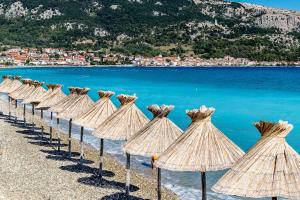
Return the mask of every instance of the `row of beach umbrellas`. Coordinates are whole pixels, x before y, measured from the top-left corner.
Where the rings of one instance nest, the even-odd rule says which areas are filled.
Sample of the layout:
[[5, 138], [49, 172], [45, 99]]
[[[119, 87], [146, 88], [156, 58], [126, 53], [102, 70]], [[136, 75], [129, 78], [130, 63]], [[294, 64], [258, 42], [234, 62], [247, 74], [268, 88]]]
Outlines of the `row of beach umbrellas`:
[[[19, 102], [24, 105], [23, 117], [26, 126], [26, 105], [31, 105], [33, 118], [35, 109], [41, 110], [41, 118], [43, 118], [43, 111], [51, 111], [51, 122], [53, 118], [53, 113], [56, 113], [56, 123], [58, 128], [60, 119], [69, 120], [68, 156], [72, 157], [72, 123], [81, 126], [80, 137], [80, 164], [82, 164], [84, 153], [84, 145], [83, 140], [84, 128], [92, 128], [94, 136], [100, 139], [100, 152], [99, 175], [102, 179], [104, 144], [104, 140], [121, 140], [126, 141], [123, 147], [126, 157], [126, 168], [125, 193], [130, 196], [130, 156], [141, 156], [148, 157], [154, 161], [154, 166], [157, 170], [157, 199], [162, 199], [161, 186], [161, 170], [199, 172], [201, 176], [202, 199], [207, 199], [206, 172], [229, 169], [221, 179], [211, 188], [214, 192], [243, 197], [259, 198], [268, 197], [274, 199], [280, 197], [294, 199], [300, 199], [300, 158], [297, 152], [287, 143], [285, 138], [294, 127], [287, 122], [281, 121], [277, 123], [260, 121], [254, 124], [262, 136], [258, 141], [246, 154], [236, 145], [211, 122], [211, 118], [216, 109], [202, 106], [198, 109], [188, 110], [187, 115], [191, 118], [191, 123], [185, 131], [182, 130], [168, 118], [168, 114], [175, 108], [171, 105], [152, 105], [147, 108], [154, 115], [150, 121], [135, 104], [137, 97], [123, 94], [116, 96], [120, 102], [120, 108], [116, 107], [110, 99], [115, 93], [110, 91], [99, 91], [99, 99], [96, 103], [88, 96], [89, 88], [70, 87], [68, 96], [64, 94], [60, 84], [47, 84], [48, 91], [43, 88], [43, 82], [35, 81], [28, 79], [23, 79], [19, 76], [3, 76], [3, 80], [0, 86], [0, 92], [8, 95], [8, 117], [11, 118], [11, 105], [15, 106], [15, 118], [17, 122], [17, 107]], [[6, 102], [0, 101], [1, 107], [4, 112]], [[58, 132], [58, 151], [60, 151], [60, 138]], [[50, 143], [52, 140], [52, 121], [50, 131]], [[34, 122], [32, 118], [32, 127], [34, 132]]]

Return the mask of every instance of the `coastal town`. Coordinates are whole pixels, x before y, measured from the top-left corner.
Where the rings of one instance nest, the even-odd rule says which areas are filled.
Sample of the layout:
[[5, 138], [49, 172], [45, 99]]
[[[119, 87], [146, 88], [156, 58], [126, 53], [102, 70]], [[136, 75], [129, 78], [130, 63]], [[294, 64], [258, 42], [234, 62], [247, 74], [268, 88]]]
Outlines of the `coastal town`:
[[204, 59], [197, 56], [187, 56], [183, 57], [175, 56], [164, 56], [160, 55], [153, 57], [146, 57], [139, 55], [130, 55], [130, 56], [118, 53], [108, 53], [100, 51], [78, 50], [70, 50], [51, 48], [9, 48], [11, 49], [6, 49], [0, 52], [0, 65], [3, 66], [72, 66], [85, 66], [116, 65], [141, 66], [200, 66], [262, 66], [295, 65], [293, 66], [300, 65], [300, 61], [291, 63], [283, 62], [261, 62], [253, 61], [243, 58], [234, 58], [229, 56], [222, 58]]

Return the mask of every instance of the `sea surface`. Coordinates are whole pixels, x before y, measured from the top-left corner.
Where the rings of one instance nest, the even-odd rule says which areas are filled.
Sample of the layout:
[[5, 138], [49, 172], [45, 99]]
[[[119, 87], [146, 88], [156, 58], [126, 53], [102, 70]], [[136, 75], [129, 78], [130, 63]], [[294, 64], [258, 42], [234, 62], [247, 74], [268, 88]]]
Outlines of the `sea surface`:
[[[156, 104], [174, 105], [175, 109], [170, 113], [169, 118], [175, 122], [179, 127], [185, 130], [191, 121], [184, 111], [190, 109], [198, 108], [202, 105], [211, 106], [217, 109], [212, 119], [213, 123], [233, 141], [245, 151], [255, 144], [261, 136], [252, 123], [262, 120], [274, 121], [283, 120], [288, 121], [294, 125], [294, 130], [288, 135], [287, 140], [296, 151], [300, 153], [300, 68], [264, 68], [260, 67], [250, 68], [179, 68], [137, 68], [115, 67], [85, 68], [81, 67], [73, 68], [68, 67], [54, 68], [27, 68], [1, 69], [0, 74], [18, 75], [47, 83], [60, 83], [64, 85], [64, 92], [68, 92], [67, 86], [87, 87], [91, 89], [89, 94], [94, 101], [98, 99], [97, 90], [111, 90], [119, 94], [134, 94], [138, 96], [137, 105], [150, 119], [152, 114], [145, 108], [149, 105]], [[163, 183], [178, 194], [183, 199], [197, 199], [200, 195], [200, 173], [182, 172], [182, 173], [163, 171]], [[124, 164], [125, 160], [121, 147], [122, 142], [105, 141], [105, 151], [111, 153]], [[148, 176], [152, 175], [148, 167], [150, 158], [133, 157], [133, 167]], [[223, 175], [225, 171], [207, 173], [208, 189]], [[91, 135], [89, 130], [85, 132], [85, 140], [96, 148], [99, 148], [99, 140]], [[208, 199], [246, 199], [238, 197], [232, 197], [214, 193], [209, 189]], [[74, 137], [78, 138], [79, 127], [73, 127]], [[67, 130], [67, 122], [64, 122], [60, 129]], [[115, 104], [120, 106], [115, 95], [112, 99]]]

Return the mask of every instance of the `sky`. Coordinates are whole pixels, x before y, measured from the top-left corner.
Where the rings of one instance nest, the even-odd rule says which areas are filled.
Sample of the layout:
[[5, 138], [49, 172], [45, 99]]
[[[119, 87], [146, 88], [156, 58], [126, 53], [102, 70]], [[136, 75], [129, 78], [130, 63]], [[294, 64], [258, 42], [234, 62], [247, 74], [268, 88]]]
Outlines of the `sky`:
[[240, 2], [244, 2], [256, 4], [268, 6], [278, 8], [283, 8], [287, 9], [300, 11], [300, 0], [232, 0], [235, 1]]

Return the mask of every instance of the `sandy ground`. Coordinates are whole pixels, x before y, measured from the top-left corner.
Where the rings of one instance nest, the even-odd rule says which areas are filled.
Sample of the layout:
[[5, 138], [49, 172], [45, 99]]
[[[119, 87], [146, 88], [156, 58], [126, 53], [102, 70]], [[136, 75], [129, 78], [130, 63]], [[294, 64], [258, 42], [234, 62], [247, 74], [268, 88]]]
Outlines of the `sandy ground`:
[[[56, 133], [54, 133], [54, 144], [50, 145], [48, 138], [49, 128], [44, 123], [46, 135], [43, 139], [38, 133], [40, 129], [34, 133], [20, 123], [16, 124], [8, 120], [4, 117], [0, 118], [0, 200], [37, 199], [87, 199], [125, 199], [124, 192], [125, 169], [119, 162], [109, 155], [105, 154], [104, 163], [105, 172], [102, 182], [97, 175], [99, 162], [98, 151], [91, 147], [85, 146], [85, 163], [81, 168], [78, 164], [79, 158], [79, 141], [73, 140], [73, 145], [74, 157], [70, 159], [66, 157], [67, 143], [67, 139], [65, 134], [59, 134], [63, 137], [61, 154], [57, 152], [56, 137]], [[156, 199], [156, 182], [141, 175], [133, 171], [131, 180], [132, 185], [131, 189], [132, 191], [130, 199]], [[166, 189], [163, 189], [163, 199], [169, 200], [178, 198], [175, 194]], [[37, 127], [40, 127], [42, 122], [36, 118]]]

